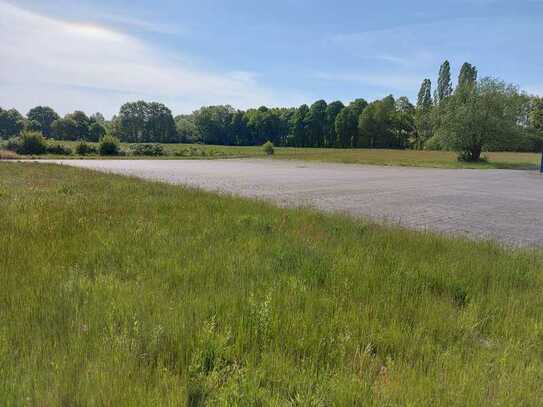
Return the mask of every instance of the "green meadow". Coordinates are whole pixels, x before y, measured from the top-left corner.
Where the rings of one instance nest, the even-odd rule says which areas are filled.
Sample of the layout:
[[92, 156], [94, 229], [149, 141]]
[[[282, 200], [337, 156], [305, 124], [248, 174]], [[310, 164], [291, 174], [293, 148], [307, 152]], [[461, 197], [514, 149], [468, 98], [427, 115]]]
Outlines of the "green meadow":
[[[505, 152], [487, 152], [482, 154], [486, 161], [476, 162], [470, 162], [458, 161], [456, 153], [445, 151], [430, 151], [387, 149], [359, 149], [275, 147], [273, 158], [280, 159], [352, 164], [446, 168], [503, 169], [535, 170], [539, 168], [541, 154], [533, 153]], [[127, 156], [104, 157], [94, 154], [83, 156], [76, 155], [62, 156], [48, 154], [41, 156], [36, 156], [32, 158], [43, 158], [56, 159], [60, 158], [77, 159], [81, 158], [92, 159], [208, 159], [235, 158], [263, 158], [267, 156], [261, 146], [228, 146], [193, 144], [160, 144], [165, 155], [157, 157], [129, 155], [134, 144], [121, 143], [122, 150], [126, 152]], [[60, 144], [69, 148], [74, 152], [79, 142], [69, 141], [49, 141], [50, 145]], [[8, 156], [9, 152], [0, 150], [0, 158], [18, 158], [13, 153]], [[98, 143], [89, 143], [87, 143], [97, 149]]]
[[276, 405], [455, 406], [539, 406], [543, 404], [543, 252], [536, 250], [512, 250], [490, 243], [447, 238], [428, 233], [414, 232], [305, 209], [283, 209], [261, 202], [55, 165], [0, 162], [0, 406]]

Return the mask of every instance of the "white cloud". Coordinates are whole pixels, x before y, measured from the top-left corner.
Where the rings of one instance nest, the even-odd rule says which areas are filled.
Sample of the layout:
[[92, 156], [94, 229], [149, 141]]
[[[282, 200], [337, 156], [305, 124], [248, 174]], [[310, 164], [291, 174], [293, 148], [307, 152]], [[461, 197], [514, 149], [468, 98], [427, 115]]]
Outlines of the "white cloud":
[[186, 112], [207, 104], [231, 104], [240, 108], [259, 105], [298, 104], [305, 100], [303, 96], [287, 92], [280, 95], [258, 84], [256, 74], [245, 72], [212, 72], [194, 68], [189, 62], [178, 55], [169, 54], [122, 32], [117, 32], [97, 25], [74, 23], [39, 15], [0, 1], [0, 30], [2, 37], [0, 44], [0, 81], [2, 88], [0, 95], [0, 106], [13, 106], [25, 112], [36, 104], [49, 104], [61, 113], [81, 109], [91, 112], [100, 111], [107, 115], [115, 113], [123, 102], [141, 98], [161, 101], [169, 105], [174, 112]]

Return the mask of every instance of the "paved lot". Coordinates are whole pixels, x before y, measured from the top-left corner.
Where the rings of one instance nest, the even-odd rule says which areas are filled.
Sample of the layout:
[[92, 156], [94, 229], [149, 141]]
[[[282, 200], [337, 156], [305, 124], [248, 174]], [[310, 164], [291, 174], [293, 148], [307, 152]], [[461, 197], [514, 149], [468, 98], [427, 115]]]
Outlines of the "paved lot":
[[249, 197], [260, 197], [286, 206], [309, 206], [328, 211], [339, 211], [397, 223], [412, 228], [466, 235], [471, 237], [495, 239], [511, 245], [543, 246], [543, 177], [536, 172], [501, 170], [458, 170], [309, 163], [263, 159], [259, 160], [77, 160], [56, 161], [69, 165], [200, 187], [207, 190], [227, 192]]

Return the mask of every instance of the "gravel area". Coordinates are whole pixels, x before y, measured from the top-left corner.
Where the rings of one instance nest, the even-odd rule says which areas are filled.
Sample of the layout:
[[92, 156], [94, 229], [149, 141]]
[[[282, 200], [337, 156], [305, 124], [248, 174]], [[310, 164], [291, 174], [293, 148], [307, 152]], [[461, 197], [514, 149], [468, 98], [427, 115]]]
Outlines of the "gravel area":
[[299, 162], [261, 159], [227, 160], [60, 160], [55, 162], [68, 165], [162, 181], [199, 187], [206, 190], [231, 193], [243, 196], [263, 198], [285, 206], [308, 206], [327, 211], [336, 211], [399, 224], [406, 227], [467, 236], [472, 238], [497, 240], [508, 245], [543, 247], [543, 176], [536, 172], [504, 170], [459, 170], [400, 167], [387, 167]]

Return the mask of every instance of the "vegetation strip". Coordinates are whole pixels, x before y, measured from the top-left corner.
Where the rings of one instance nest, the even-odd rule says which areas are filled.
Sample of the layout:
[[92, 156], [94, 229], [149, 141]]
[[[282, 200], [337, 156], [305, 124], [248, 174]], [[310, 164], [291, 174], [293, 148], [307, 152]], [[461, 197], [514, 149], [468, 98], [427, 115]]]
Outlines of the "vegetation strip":
[[543, 333], [543, 259], [540, 251], [508, 251], [495, 246], [383, 227], [310, 211], [281, 209], [250, 200], [222, 197], [194, 190], [52, 165], [0, 163], [0, 248], [0, 404], [81, 405], [174, 405], [178, 404], [305, 405], [542, 405], [543, 360], [540, 350]]

